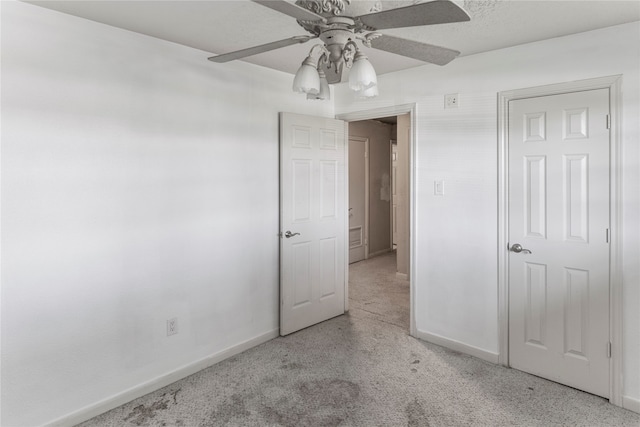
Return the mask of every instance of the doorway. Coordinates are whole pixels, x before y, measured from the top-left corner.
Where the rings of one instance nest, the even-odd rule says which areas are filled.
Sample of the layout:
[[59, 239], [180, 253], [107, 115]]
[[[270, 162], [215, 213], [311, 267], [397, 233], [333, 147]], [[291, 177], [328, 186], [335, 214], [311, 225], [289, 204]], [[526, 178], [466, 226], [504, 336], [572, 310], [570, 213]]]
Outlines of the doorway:
[[500, 143], [499, 148], [499, 269], [500, 363], [609, 398], [611, 403], [621, 406], [621, 299], [618, 256], [620, 231], [617, 208], [619, 201], [619, 132], [616, 119], [620, 79], [609, 77], [500, 93], [499, 114]]
[[[367, 160], [369, 177], [367, 194], [369, 198], [367, 227], [369, 231], [363, 240], [367, 246], [365, 259], [379, 256], [386, 257], [384, 262], [388, 263], [391, 255], [395, 264], [395, 278], [409, 283], [409, 334], [415, 335], [415, 327], [413, 303], [412, 262], [412, 253], [411, 224], [414, 218], [412, 214], [413, 199], [411, 195], [414, 187], [411, 182], [413, 178], [411, 164], [413, 160], [415, 127], [414, 105], [400, 106], [341, 115], [336, 118], [349, 122], [349, 139], [368, 140], [368, 156]], [[397, 151], [396, 173], [393, 177], [392, 152]], [[396, 226], [396, 249], [393, 240], [394, 222]], [[362, 198], [349, 195], [350, 203]], [[359, 227], [355, 224], [350, 224], [350, 232]], [[350, 184], [350, 192], [359, 191]], [[396, 214], [392, 215], [394, 203], [396, 207]], [[359, 171], [361, 167], [354, 166]], [[349, 164], [351, 169], [351, 158]]]
[[349, 246], [349, 265], [369, 258], [369, 226], [370, 204], [370, 168], [369, 155], [370, 139], [366, 137], [348, 135], [348, 156], [349, 168], [348, 184], [349, 194], [348, 220], [349, 230], [348, 238]]

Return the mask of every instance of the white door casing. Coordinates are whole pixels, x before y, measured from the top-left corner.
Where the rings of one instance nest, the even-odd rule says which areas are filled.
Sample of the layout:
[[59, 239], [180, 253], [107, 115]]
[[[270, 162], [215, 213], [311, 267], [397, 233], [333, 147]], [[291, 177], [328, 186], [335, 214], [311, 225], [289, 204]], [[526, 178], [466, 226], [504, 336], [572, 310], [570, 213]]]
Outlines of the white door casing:
[[413, 173], [412, 169], [413, 155], [412, 150], [415, 144], [413, 142], [413, 132], [410, 115], [405, 114], [397, 116], [397, 170], [395, 178], [396, 184], [396, 195], [397, 207], [396, 211], [397, 239], [396, 255], [397, 261], [397, 276], [406, 280], [410, 280], [412, 252], [415, 249], [411, 247], [411, 202], [412, 193], [415, 191], [412, 185], [411, 178]]
[[280, 222], [281, 226], [280, 285], [281, 308], [280, 313], [280, 334], [285, 335], [342, 314], [345, 310], [347, 209], [346, 204], [346, 125], [343, 121], [288, 113], [280, 113]]
[[397, 209], [398, 205], [397, 194], [397, 159], [398, 153], [397, 148], [397, 141], [392, 140], [390, 145], [391, 153], [391, 188], [392, 192], [391, 199], [391, 225], [392, 245], [392, 249], [396, 250], [398, 242], [398, 214]]
[[609, 132], [608, 127], [609, 93], [607, 89], [585, 91], [509, 101], [508, 241], [511, 248], [508, 256], [509, 274], [509, 364], [513, 367], [605, 397], [610, 395], [609, 336]]
[[369, 141], [367, 138], [353, 137], [349, 137], [349, 144], [348, 148], [349, 156], [349, 240], [349, 263], [353, 263], [368, 258], [368, 232], [369, 166], [368, 161]]
[[409, 123], [408, 130], [409, 142], [408, 153], [409, 161], [408, 170], [409, 195], [408, 193], [409, 204], [408, 208], [409, 212], [409, 268], [410, 272], [409, 276], [410, 286], [410, 335], [416, 337], [417, 335], [415, 300], [415, 284], [418, 280], [416, 270], [416, 259], [420, 258], [416, 247], [416, 239], [413, 232], [416, 228], [416, 208], [415, 203], [416, 185], [415, 166], [417, 133], [416, 104], [412, 104], [394, 105], [392, 106], [340, 114], [337, 117], [348, 122], [375, 119], [383, 117], [395, 116], [407, 114]]

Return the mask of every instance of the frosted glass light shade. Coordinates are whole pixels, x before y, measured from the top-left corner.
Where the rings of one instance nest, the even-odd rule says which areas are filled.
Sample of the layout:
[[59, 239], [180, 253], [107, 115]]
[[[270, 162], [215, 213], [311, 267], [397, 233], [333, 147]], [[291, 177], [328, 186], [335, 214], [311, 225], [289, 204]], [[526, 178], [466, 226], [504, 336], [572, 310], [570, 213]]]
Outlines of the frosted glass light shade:
[[378, 96], [379, 92], [378, 91], [378, 86], [376, 85], [369, 88], [361, 90], [356, 93], [356, 97], [364, 99], [368, 98], [372, 98]]
[[349, 88], [355, 91], [361, 91], [377, 85], [377, 77], [373, 67], [366, 56], [360, 51], [358, 51], [355, 56], [353, 65], [349, 73]]
[[320, 78], [314, 62], [310, 57], [307, 57], [298, 70], [294, 78], [293, 87], [293, 91], [298, 93], [317, 94], [320, 92]]
[[320, 88], [319, 93], [315, 94], [307, 94], [307, 99], [318, 100], [330, 100], [330, 91], [329, 84], [325, 75], [324, 71], [320, 69], [318, 71], [320, 84]]

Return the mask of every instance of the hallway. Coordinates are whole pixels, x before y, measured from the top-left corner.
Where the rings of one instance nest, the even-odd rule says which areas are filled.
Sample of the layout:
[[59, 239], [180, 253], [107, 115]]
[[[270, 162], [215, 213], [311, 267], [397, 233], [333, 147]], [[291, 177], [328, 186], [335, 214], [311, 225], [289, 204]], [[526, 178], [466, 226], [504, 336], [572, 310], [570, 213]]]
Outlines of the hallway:
[[611, 405], [604, 399], [517, 371], [498, 366], [412, 338], [408, 334], [409, 318], [408, 314], [409, 292], [408, 282], [396, 279], [394, 253], [353, 264], [350, 269], [350, 312], [288, 336], [277, 338], [84, 423], [83, 427], [168, 426], [204, 427], [209, 426], [450, 426], [470, 425], [481, 426], [546, 426], [550, 425], [639, 426], [640, 415]]
[[349, 306], [351, 315], [381, 321], [402, 328], [407, 334], [409, 330], [409, 306], [410, 290], [408, 281], [400, 279], [396, 276], [396, 255], [394, 251], [377, 257], [355, 263], [349, 266]]

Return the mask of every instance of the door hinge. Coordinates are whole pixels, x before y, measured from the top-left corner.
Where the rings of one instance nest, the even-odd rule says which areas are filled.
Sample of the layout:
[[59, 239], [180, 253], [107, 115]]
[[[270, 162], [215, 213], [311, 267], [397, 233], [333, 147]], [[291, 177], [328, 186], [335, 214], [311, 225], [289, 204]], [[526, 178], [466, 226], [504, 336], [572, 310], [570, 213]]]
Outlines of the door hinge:
[[607, 227], [606, 232], [606, 243], [609, 243], [610, 239], [609, 230]]
[[606, 115], [606, 129], [610, 129], [610, 115]]
[[610, 358], [611, 358], [612, 354], [612, 343], [610, 342], [608, 342], [607, 347], [607, 357]]

